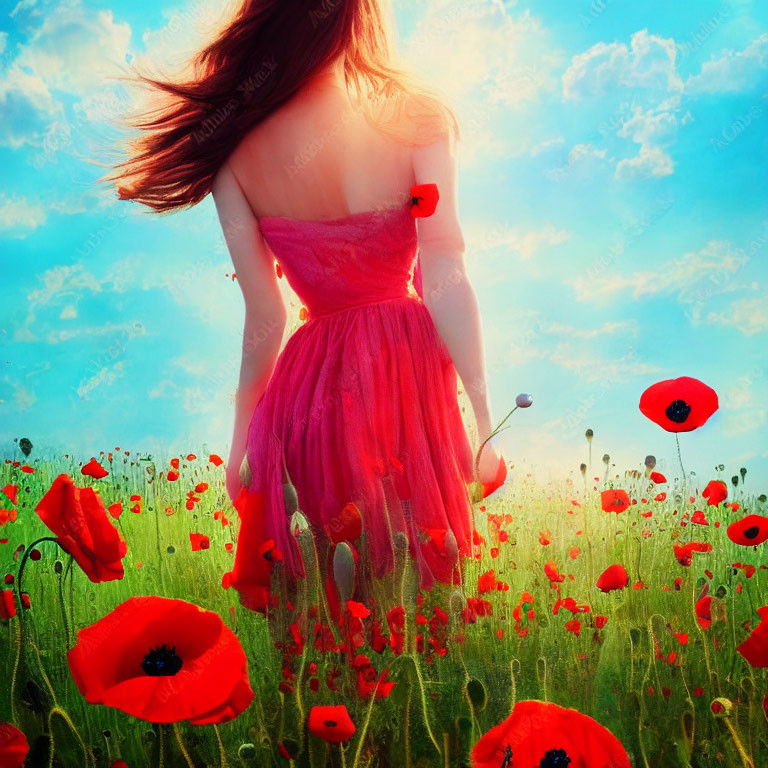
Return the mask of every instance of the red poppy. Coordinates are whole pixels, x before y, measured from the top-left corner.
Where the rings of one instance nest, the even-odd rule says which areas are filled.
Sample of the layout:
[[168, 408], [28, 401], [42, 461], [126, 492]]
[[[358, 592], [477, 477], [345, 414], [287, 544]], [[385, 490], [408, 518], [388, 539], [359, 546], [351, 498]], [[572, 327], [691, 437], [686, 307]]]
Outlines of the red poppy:
[[701, 510], [695, 510], [691, 518], [691, 522], [696, 524], [705, 525], [709, 524], [704, 514]]
[[752, 514], [750, 514], [741, 519], [730, 524], [727, 529], [728, 538], [735, 543], [744, 546], [756, 546], [768, 540], [768, 517]]
[[653, 385], [644, 391], [640, 399], [639, 408], [644, 415], [669, 432], [688, 432], [702, 426], [718, 408], [718, 397], [714, 390], [699, 380], [689, 377], [680, 377], [675, 379], [664, 380]]
[[309, 715], [308, 724], [309, 732], [329, 743], [339, 743], [349, 740], [354, 734], [356, 730], [345, 705], [331, 705], [321, 706], [312, 706]]
[[3, 492], [12, 503], [12, 504], [17, 505], [18, 503], [18, 484], [6, 484], [2, 489]]
[[101, 479], [109, 474], [107, 470], [105, 469], [92, 457], [90, 461], [81, 468], [81, 473], [86, 476], [89, 476], [96, 479]]
[[264, 495], [259, 492], [250, 492], [243, 485], [233, 503], [240, 516], [240, 527], [234, 565], [232, 570], [224, 575], [227, 587], [232, 586], [238, 591], [240, 603], [250, 610], [265, 613], [268, 606], [277, 604], [277, 595], [270, 594], [272, 560], [264, 556], [256, 557], [252, 556], [268, 541], [265, 528], [265, 504]]
[[716, 506], [727, 498], [727, 487], [726, 483], [720, 480], [712, 480], [707, 485], [701, 495], [708, 500], [708, 505], [712, 506]]
[[657, 484], [662, 484], [667, 482], [666, 477], [662, 474], [658, 472], [651, 472], [650, 477], [651, 481]]
[[747, 639], [738, 646], [737, 650], [748, 662], [752, 667], [768, 667], [768, 605], [757, 608], [757, 612], [760, 617], [760, 623], [747, 638]]
[[130, 598], [94, 624], [79, 631], [76, 644], [68, 653], [70, 671], [79, 689], [89, 703], [114, 707], [140, 719], [155, 723], [167, 723], [187, 720], [196, 725], [225, 722], [233, 719], [249, 706], [254, 695], [249, 685], [246, 656], [237, 638], [217, 614], [183, 600], [148, 596]]
[[410, 191], [412, 200], [411, 213], [413, 217], [426, 217], [430, 216], [434, 213], [439, 197], [438, 186], [434, 183], [414, 184]]
[[551, 560], [544, 564], [544, 568], [545, 574], [551, 583], [559, 583], [565, 581], [565, 575], [560, 574], [554, 561]]
[[703, 629], [707, 629], [711, 625], [712, 619], [711, 607], [712, 607], [712, 596], [704, 596], [695, 603], [695, 612], [698, 622]]
[[0, 619], [9, 619], [16, 615], [16, 608], [15, 604], [14, 593], [12, 589], [5, 589], [0, 592]]
[[674, 544], [673, 546], [675, 555], [681, 565], [686, 566], [690, 566], [692, 562], [692, 556], [693, 552], [699, 552], [706, 553], [712, 551], [712, 545], [708, 543], [698, 542], [689, 542], [688, 544], [682, 545]]
[[0, 722], [0, 765], [3, 768], [21, 768], [24, 764], [29, 748], [26, 738], [23, 732], [10, 723], [4, 722]]
[[89, 487], [83, 488], [75, 487], [72, 478], [66, 474], [60, 474], [53, 482], [50, 488], [37, 505], [35, 511], [56, 536], [61, 547], [72, 556], [93, 583], [123, 578], [124, 574], [122, 559], [127, 553], [127, 546], [118, 531], [110, 522], [103, 502], [97, 491]]
[[209, 537], [203, 534], [190, 532], [189, 535], [192, 551], [198, 551], [210, 549], [210, 542]]
[[598, 579], [596, 585], [600, 590], [607, 593], [614, 590], [625, 588], [628, 584], [628, 575], [626, 570], [622, 564], [613, 564], [604, 570]]
[[620, 513], [624, 511], [629, 507], [631, 503], [627, 493], [621, 489], [608, 489], [601, 492], [601, 503], [602, 509], [606, 512], [611, 512]]
[[497, 489], [502, 486], [505, 481], [507, 474], [507, 466], [503, 454], [499, 458], [499, 462], [496, 475], [493, 480], [487, 483], [482, 483], [482, 498], [486, 498]]
[[498, 768], [503, 765], [519, 768], [540, 768], [544, 766], [581, 766], [585, 768], [631, 768], [629, 757], [618, 739], [595, 720], [575, 710], [562, 707], [552, 703], [533, 700], [525, 700], [517, 703], [509, 717], [482, 736], [473, 748], [470, 756], [472, 768]]

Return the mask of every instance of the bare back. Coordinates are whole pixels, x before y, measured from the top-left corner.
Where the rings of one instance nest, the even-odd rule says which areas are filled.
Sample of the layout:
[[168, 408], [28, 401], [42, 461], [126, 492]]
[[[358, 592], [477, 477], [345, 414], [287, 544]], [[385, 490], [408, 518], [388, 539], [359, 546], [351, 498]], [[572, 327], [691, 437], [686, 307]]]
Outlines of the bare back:
[[246, 135], [230, 156], [228, 163], [256, 217], [279, 216], [304, 220], [335, 219], [361, 212], [405, 204], [414, 180], [411, 148], [376, 130], [339, 88], [327, 87], [298, 94]]

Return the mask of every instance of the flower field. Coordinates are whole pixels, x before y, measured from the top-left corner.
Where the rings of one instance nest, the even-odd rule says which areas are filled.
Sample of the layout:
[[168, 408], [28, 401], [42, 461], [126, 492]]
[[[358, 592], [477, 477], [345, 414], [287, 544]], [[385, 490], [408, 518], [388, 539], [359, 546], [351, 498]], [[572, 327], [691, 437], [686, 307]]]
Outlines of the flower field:
[[395, 536], [395, 570], [368, 589], [361, 586], [365, 531], [334, 545], [333, 558], [318, 550], [300, 510], [290, 521], [307, 566], [307, 578], [287, 588], [274, 547], [262, 553], [273, 567], [269, 617], [243, 606], [230, 583], [239, 518], [226, 493], [221, 458], [193, 455], [161, 460], [117, 448], [88, 462], [72, 457], [6, 457], [0, 472], [0, 560], [4, 581], [0, 611], [0, 766], [373, 766], [511, 768], [768, 767], [768, 523], [765, 497], [750, 489], [747, 469], [718, 467], [702, 483], [658, 473], [650, 456], [644, 467], [617, 474], [595, 463], [555, 486], [511, 469], [502, 488], [475, 496], [474, 556], [463, 561], [463, 581], [419, 592], [403, 536]]

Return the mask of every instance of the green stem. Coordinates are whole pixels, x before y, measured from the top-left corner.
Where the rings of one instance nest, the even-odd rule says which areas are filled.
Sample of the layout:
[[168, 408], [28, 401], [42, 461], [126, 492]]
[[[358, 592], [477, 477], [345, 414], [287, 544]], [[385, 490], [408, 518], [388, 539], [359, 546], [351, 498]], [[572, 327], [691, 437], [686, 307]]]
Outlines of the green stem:
[[22, 583], [23, 575], [27, 560], [30, 554], [37, 545], [45, 541], [51, 541], [56, 542], [60, 547], [61, 545], [58, 539], [54, 537], [41, 537], [28, 546], [24, 553], [19, 569], [17, 580], [17, 588], [20, 600], [23, 594], [22, 587]]
[[185, 745], [183, 741], [180, 727], [178, 722], [173, 723], [173, 728], [180, 750], [186, 761], [189, 768], [195, 768], [194, 764]]
[[58, 589], [59, 603], [62, 617], [67, 648], [69, 648], [71, 643], [69, 624], [67, 617], [67, 615], [64, 595], [63, 578], [63, 574], [58, 572]]
[[214, 722], [213, 727], [217, 740], [220, 754], [221, 768], [227, 768], [228, 764], [226, 756], [226, 752], [224, 746], [220, 733], [218, 726]]
[[683, 464], [682, 460], [678, 433], [675, 433], [675, 437], [678, 457], [683, 477], [683, 482], [685, 483], [687, 482], [687, 478]]

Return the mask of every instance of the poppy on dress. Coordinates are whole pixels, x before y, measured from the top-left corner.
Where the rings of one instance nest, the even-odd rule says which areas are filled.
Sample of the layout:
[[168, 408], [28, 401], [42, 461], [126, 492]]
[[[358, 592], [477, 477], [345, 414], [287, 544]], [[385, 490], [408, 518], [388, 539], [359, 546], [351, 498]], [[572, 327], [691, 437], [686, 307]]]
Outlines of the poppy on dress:
[[629, 757], [619, 740], [607, 729], [592, 718], [577, 711], [547, 702], [524, 700], [517, 703], [509, 717], [483, 735], [473, 748], [470, 757], [472, 768], [499, 768], [503, 765], [518, 768], [560, 768], [579, 766], [583, 768], [631, 768]]
[[760, 623], [744, 641], [737, 648], [738, 653], [744, 657], [752, 667], [768, 667], [768, 605], [757, 608], [757, 612], [760, 617]]
[[0, 765], [3, 768], [21, 768], [24, 764], [29, 748], [27, 740], [23, 732], [10, 723], [4, 722], [0, 722]]
[[309, 713], [308, 726], [310, 733], [330, 743], [341, 743], [350, 739], [354, 734], [356, 730], [345, 705], [316, 705], [311, 708]]
[[727, 536], [733, 542], [742, 546], [756, 546], [768, 540], [768, 517], [754, 514], [750, 514], [741, 519], [730, 524], [727, 529]]
[[712, 480], [707, 485], [701, 495], [708, 500], [708, 505], [712, 506], [716, 506], [727, 498], [727, 487], [726, 483], [720, 480]]
[[118, 530], [110, 523], [105, 506], [97, 491], [89, 487], [81, 488], [75, 487], [73, 480], [68, 474], [60, 474], [54, 481], [35, 509], [40, 518], [56, 536], [61, 548], [71, 555], [92, 582], [101, 582], [124, 578], [122, 558], [128, 553], [127, 545]]
[[645, 390], [640, 399], [639, 408], [644, 415], [669, 432], [688, 432], [702, 426], [719, 407], [717, 393], [710, 387], [697, 379], [686, 376], [659, 382]]
[[601, 503], [602, 509], [606, 512], [611, 512], [620, 513], [624, 511], [629, 507], [631, 503], [629, 498], [627, 492], [621, 489], [608, 489], [601, 492]]
[[604, 570], [596, 582], [596, 586], [602, 591], [606, 593], [619, 589], [625, 588], [628, 584], [628, 573], [622, 564], [613, 564]]
[[237, 638], [217, 614], [183, 600], [147, 596], [130, 598], [95, 623], [78, 631], [76, 644], [67, 654], [70, 671], [80, 691], [89, 703], [114, 707], [137, 718], [154, 723], [168, 723], [187, 720], [196, 725], [227, 722], [237, 716], [251, 704], [254, 694], [249, 684], [246, 655]]
[[434, 183], [414, 184], [410, 191], [412, 203], [411, 210], [412, 217], [426, 217], [430, 216], [434, 213], [439, 197], [438, 186]]

